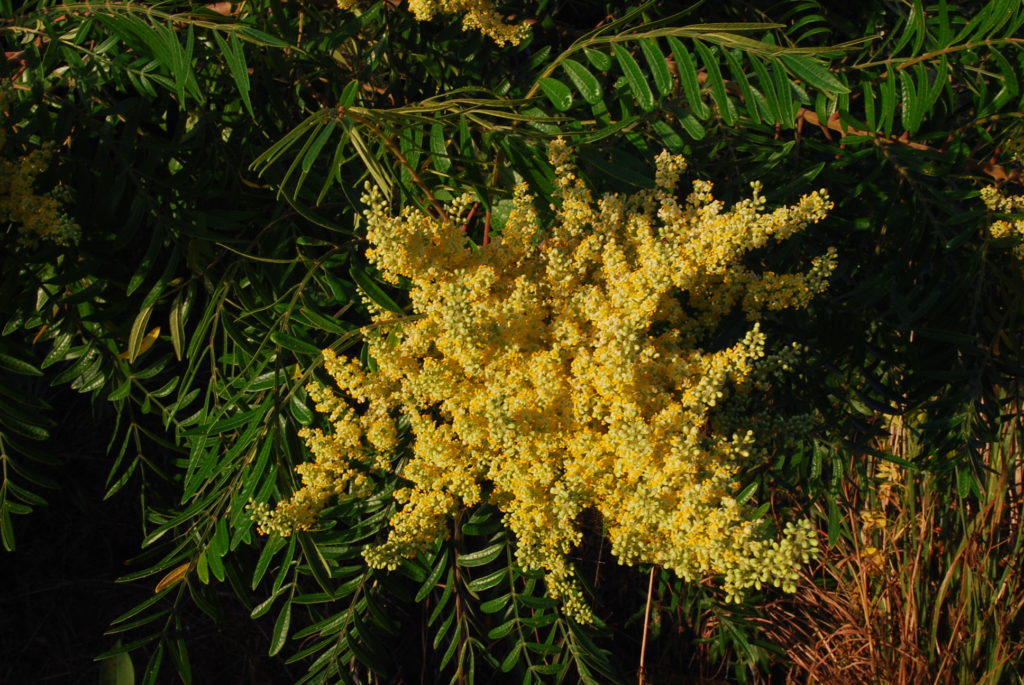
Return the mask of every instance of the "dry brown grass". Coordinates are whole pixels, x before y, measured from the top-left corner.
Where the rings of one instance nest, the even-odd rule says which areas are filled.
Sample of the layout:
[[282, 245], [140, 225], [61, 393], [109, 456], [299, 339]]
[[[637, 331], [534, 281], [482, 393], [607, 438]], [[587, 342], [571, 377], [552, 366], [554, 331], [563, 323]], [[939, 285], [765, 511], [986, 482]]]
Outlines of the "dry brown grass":
[[[1024, 652], [1024, 590], [1021, 574], [1024, 531], [1022, 523], [1022, 462], [1018, 439], [1021, 427], [1019, 412], [995, 441], [977, 452], [977, 493], [965, 493], [968, 475], [915, 473], [876, 457], [867, 457], [868, 469], [846, 473], [839, 500], [848, 503], [840, 537], [830, 545], [823, 545], [823, 559], [817, 569], [803, 578], [797, 593], [766, 606], [765, 632], [771, 640], [785, 647], [790, 664], [786, 682], [849, 685], [870, 683], [907, 684], [1000, 683], [1022, 675], [1021, 657]], [[921, 454], [912, 430], [899, 420], [889, 422], [889, 442], [879, 449], [909, 461]]]

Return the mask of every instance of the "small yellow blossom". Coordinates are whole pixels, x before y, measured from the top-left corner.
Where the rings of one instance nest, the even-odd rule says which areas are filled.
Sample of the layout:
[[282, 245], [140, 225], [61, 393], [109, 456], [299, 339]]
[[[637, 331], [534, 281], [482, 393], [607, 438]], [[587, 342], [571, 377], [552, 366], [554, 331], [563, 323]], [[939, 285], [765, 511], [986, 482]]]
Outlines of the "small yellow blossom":
[[881, 481], [877, 487], [878, 498], [881, 507], [898, 501], [898, 493], [902, 486], [904, 479], [904, 467], [890, 461], [884, 460], [876, 467], [876, 476]]
[[[477, 30], [495, 41], [500, 47], [507, 43], [517, 45], [528, 37], [530, 31], [527, 23], [509, 23], [494, 7], [491, 0], [408, 0], [408, 7], [418, 21], [429, 21], [439, 14], [462, 14], [463, 30]], [[338, 6], [344, 10], [352, 9], [360, 4], [360, 0], [338, 0]]]
[[885, 512], [879, 509], [865, 509], [860, 512], [862, 524], [862, 530], [866, 533], [872, 529], [885, 530], [887, 523], [887, 518]]
[[[385, 454], [397, 444], [397, 416], [409, 421], [413, 452], [400, 474], [410, 485], [395, 495], [402, 507], [393, 519], [388, 540], [364, 550], [371, 566], [393, 568], [443, 535], [454, 512], [486, 500], [499, 508], [516, 541], [516, 558], [524, 568], [545, 570], [549, 594], [563, 599], [565, 610], [583, 621], [591, 618], [567, 557], [581, 539], [580, 516], [586, 509], [599, 511], [614, 553], [622, 564], [658, 564], [689, 580], [720, 573], [730, 598], [747, 588], [771, 585], [793, 590], [799, 566], [816, 550], [816, 535], [807, 520], [788, 524], [777, 539], [770, 539], [739, 502], [737, 476], [756, 444], [751, 429], [719, 430], [715, 412], [765, 382], [756, 367], [765, 355], [765, 337], [756, 320], [764, 311], [804, 306], [824, 288], [835, 259], [830, 251], [805, 273], [779, 274], [749, 269], [742, 260], [749, 251], [789, 237], [824, 217], [831, 204], [823, 191], [808, 194], [794, 206], [768, 211], [755, 183], [753, 197], [727, 209], [712, 197], [710, 183], [697, 181], [687, 201], [679, 202], [674, 189], [686, 165], [681, 157], [664, 154], [657, 158], [657, 187], [625, 197], [608, 195], [596, 201], [578, 176], [564, 141], [550, 148], [557, 179], [554, 225], [542, 232], [533, 199], [522, 186], [514, 191], [513, 208], [499, 238], [481, 249], [468, 244], [457, 219], [463, 198], [442, 219], [409, 207], [393, 218], [375, 188], [365, 196], [370, 258], [388, 281], [408, 278], [414, 319], [398, 325], [379, 312], [365, 339], [378, 371], [366, 373], [356, 361], [324, 351], [325, 365], [341, 392], [315, 385], [309, 391], [334, 432], [302, 432], [317, 460], [300, 470], [304, 487], [275, 510], [257, 509], [261, 529], [283, 533], [313, 525], [317, 508], [333, 496], [357, 492], [356, 474], [389, 467]], [[709, 347], [722, 318], [740, 308], [752, 323], [738, 340]], [[793, 355], [775, 356], [773, 369]]]
[[868, 546], [861, 549], [860, 558], [870, 574], [876, 574], [881, 571], [884, 567], [886, 559], [885, 553], [877, 548]]

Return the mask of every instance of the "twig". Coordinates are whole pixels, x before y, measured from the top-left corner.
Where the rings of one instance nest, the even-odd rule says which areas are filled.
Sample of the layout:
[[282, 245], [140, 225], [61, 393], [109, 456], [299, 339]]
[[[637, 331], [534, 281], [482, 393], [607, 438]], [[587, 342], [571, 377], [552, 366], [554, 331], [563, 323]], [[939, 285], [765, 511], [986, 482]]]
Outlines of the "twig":
[[645, 671], [645, 657], [649, 626], [649, 622], [653, 595], [654, 579], [657, 566], [652, 566], [650, 573], [645, 611], [644, 624], [639, 662], [638, 677], [638, 685], [643, 685], [647, 682]]

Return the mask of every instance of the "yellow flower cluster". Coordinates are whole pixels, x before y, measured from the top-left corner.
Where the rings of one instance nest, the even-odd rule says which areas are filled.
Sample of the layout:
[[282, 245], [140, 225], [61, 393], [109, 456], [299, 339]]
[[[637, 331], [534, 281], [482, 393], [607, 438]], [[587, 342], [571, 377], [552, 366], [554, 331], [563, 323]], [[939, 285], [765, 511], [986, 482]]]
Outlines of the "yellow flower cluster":
[[[992, 212], [1009, 213], [1024, 213], [1024, 196], [1002, 196], [994, 186], [989, 186], [981, 190], [981, 197], [987, 208]], [[1014, 253], [1019, 259], [1024, 260], [1024, 219], [1016, 219], [1011, 221], [1005, 220], [996, 220], [990, 227], [990, 234], [995, 238], [1017, 237], [1019, 242], [1014, 249]]]
[[[0, 221], [9, 222], [17, 226], [19, 243], [30, 245], [41, 239], [63, 245], [76, 243], [79, 237], [79, 227], [62, 211], [60, 199], [53, 194], [36, 194], [33, 187], [38, 176], [46, 170], [52, 151], [46, 146], [22, 156], [0, 156]], [[0, 153], [4, 150], [7, 140], [7, 124], [6, 119], [0, 129]], [[6, 103], [9, 94], [0, 88], [0, 114]]]
[[[529, 36], [529, 26], [525, 23], [512, 24], [506, 22], [505, 18], [494, 8], [491, 0], [408, 0], [408, 6], [418, 21], [429, 21], [439, 14], [462, 14], [463, 30], [477, 30], [494, 40], [500, 47], [508, 43], [516, 45]], [[338, 0], [338, 6], [345, 11], [360, 5], [360, 0]]]
[[[792, 235], [824, 217], [831, 205], [824, 192], [809, 193], [794, 206], [767, 211], [757, 183], [752, 197], [728, 209], [712, 197], [712, 184], [698, 180], [685, 203], [674, 192], [685, 161], [664, 152], [657, 160], [657, 187], [625, 197], [608, 194], [596, 202], [575, 172], [567, 146], [559, 140], [550, 148], [557, 179], [553, 227], [542, 233], [532, 197], [519, 186], [501, 236], [482, 249], [468, 243], [457, 219], [471, 200], [464, 195], [442, 219], [409, 207], [393, 218], [376, 188], [365, 196], [371, 259], [390, 283], [408, 277], [414, 319], [397, 325], [381, 313], [366, 338], [377, 372], [365, 372], [358, 363], [324, 351], [325, 364], [342, 394], [316, 386], [317, 409], [334, 425], [331, 436], [315, 430], [304, 433], [317, 460], [302, 469], [304, 487], [287, 503], [257, 512], [261, 529], [283, 534], [315, 524], [316, 511], [328, 498], [358, 489], [366, 469], [388, 469], [387, 453], [396, 446], [398, 416], [407, 420], [413, 437], [412, 455], [399, 474], [411, 484], [396, 494], [402, 507], [393, 518], [389, 539], [364, 551], [371, 566], [392, 568], [432, 543], [458, 509], [487, 501], [499, 507], [516, 540], [518, 560], [524, 568], [546, 570], [549, 594], [562, 598], [567, 611], [583, 621], [591, 618], [566, 557], [582, 538], [578, 522], [584, 509], [599, 511], [615, 555], [622, 564], [658, 564], [688, 579], [721, 573], [729, 595], [767, 583], [792, 590], [798, 568], [817, 547], [809, 522], [788, 525], [778, 539], [769, 539], [737, 499], [737, 474], [755, 443], [752, 431], [715, 432], [714, 408], [754, 389], [766, 339], [755, 320], [763, 311], [804, 306], [824, 288], [835, 259], [831, 251], [804, 273], [755, 272], [742, 263], [747, 252]], [[752, 322], [745, 335], [722, 348], [706, 349], [721, 319], [738, 306]]]

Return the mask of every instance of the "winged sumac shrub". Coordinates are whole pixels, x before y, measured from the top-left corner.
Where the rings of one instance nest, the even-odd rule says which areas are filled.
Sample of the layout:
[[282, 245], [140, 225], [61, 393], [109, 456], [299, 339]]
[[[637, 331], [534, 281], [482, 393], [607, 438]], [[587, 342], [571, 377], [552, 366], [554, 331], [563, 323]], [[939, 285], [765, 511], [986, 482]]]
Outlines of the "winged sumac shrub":
[[[816, 547], [809, 522], [791, 523], [773, 540], [736, 499], [737, 475], [755, 440], [752, 431], [724, 432], [714, 408], [756, 387], [765, 339], [756, 322], [763, 311], [804, 306], [824, 288], [835, 259], [830, 251], [803, 274], [755, 273], [742, 264], [747, 252], [790, 236], [824, 217], [831, 205], [823, 191], [804, 196], [795, 206], [766, 211], [756, 183], [752, 197], [727, 210], [712, 197], [711, 183], [697, 180], [685, 203], [673, 193], [685, 161], [664, 152], [657, 160], [657, 187], [626, 197], [607, 195], [596, 202], [576, 174], [567, 147], [559, 141], [550, 149], [558, 180], [553, 225], [545, 232], [525, 186], [516, 188], [513, 209], [499, 239], [482, 248], [470, 244], [459, 224], [472, 198], [464, 195], [439, 218], [412, 208], [393, 218], [375, 188], [364, 197], [371, 259], [391, 283], [408, 277], [415, 319], [400, 322], [380, 310], [365, 337], [377, 370], [365, 372], [358, 361], [324, 353], [326, 367], [343, 393], [318, 385], [309, 390], [334, 430], [307, 429], [303, 434], [317, 460], [299, 467], [304, 487], [274, 509], [256, 506], [261, 529], [282, 534], [312, 526], [319, 510], [336, 496], [361, 496], [373, 490], [373, 472], [391, 469], [402, 418], [412, 427], [412, 454], [399, 473], [409, 484], [394, 494], [403, 507], [393, 516], [389, 539], [363, 552], [371, 566], [392, 568], [433, 543], [456, 511], [485, 500], [497, 506], [517, 541], [517, 558], [525, 568], [546, 570], [549, 594], [562, 598], [568, 613], [585, 621], [590, 618], [566, 556], [582, 538], [577, 519], [586, 508], [600, 512], [614, 553], [623, 564], [657, 563], [688, 579], [717, 572], [730, 596], [763, 582], [791, 589], [798, 567]], [[736, 306], [753, 322], [742, 338], [712, 351], [704, 346]]]

